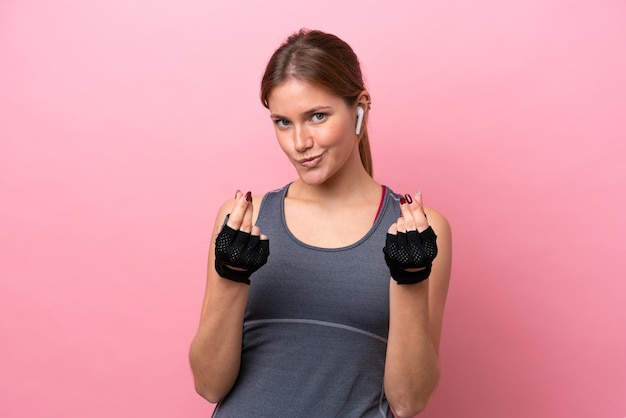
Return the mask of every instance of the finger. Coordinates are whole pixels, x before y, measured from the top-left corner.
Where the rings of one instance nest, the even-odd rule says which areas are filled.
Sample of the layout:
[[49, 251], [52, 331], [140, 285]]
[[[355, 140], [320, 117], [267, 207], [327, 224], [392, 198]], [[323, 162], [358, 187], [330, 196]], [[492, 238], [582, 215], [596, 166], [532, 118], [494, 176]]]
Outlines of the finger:
[[250, 248], [254, 248], [258, 245], [260, 241], [260, 237], [257, 235], [250, 235], [250, 237], [247, 243], [247, 247]]
[[411, 205], [407, 205], [411, 211], [415, 223], [416, 229], [420, 232], [424, 231], [429, 225], [424, 211], [423, 204], [423, 200], [421, 192], [417, 191], [413, 196]]
[[235, 208], [240, 197], [243, 195], [241, 191], [238, 189], [235, 194], [232, 206], [229, 212], [229, 215], [233, 212]]
[[259, 253], [260, 257], [266, 259], [263, 261], [263, 265], [266, 262], [270, 252], [269, 249], [269, 242], [270, 241], [261, 239], [258, 248]]
[[399, 247], [404, 247], [405, 249], [408, 245], [408, 234], [404, 232], [400, 232], [399, 230], [397, 237], [397, 243]]
[[269, 239], [267, 235], [261, 233], [260, 229], [258, 226], [254, 225], [252, 228], [251, 233], [252, 236], [259, 236], [260, 238], [260, 240], [267, 240]]
[[395, 235], [397, 234], [397, 223], [394, 223], [389, 227], [387, 232], [390, 234]]
[[403, 233], [406, 232], [405, 222], [405, 218], [402, 216], [400, 217], [399, 217], [396, 223], [397, 227], [397, 232]]
[[239, 230], [243, 222], [244, 215], [249, 204], [246, 200], [245, 195], [239, 191], [237, 191], [233, 206], [231, 210], [227, 225], [235, 230]]
[[402, 216], [404, 219], [404, 229], [399, 229], [399, 231], [404, 232], [407, 230], [416, 230], [415, 220], [413, 218], [413, 214], [411, 210], [411, 205], [412, 201], [411, 196], [407, 194], [403, 197], [402, 197], [400, 201], [401, 203], [400, 207], [402, 212]]
[[253, 225], [252, 223], [253, 207], [252, 203], [248, 200], [247, 204], [240, 229], [243, 232], [250, 233], [252, 230]]
[[423, 199], [422, 195], [420, 191], [418, 191], [413, 194], [412, 200], [412, 204], [410, 205], [410, 209], [411, 209], [413, 213], [424, 215], [423, 206]]

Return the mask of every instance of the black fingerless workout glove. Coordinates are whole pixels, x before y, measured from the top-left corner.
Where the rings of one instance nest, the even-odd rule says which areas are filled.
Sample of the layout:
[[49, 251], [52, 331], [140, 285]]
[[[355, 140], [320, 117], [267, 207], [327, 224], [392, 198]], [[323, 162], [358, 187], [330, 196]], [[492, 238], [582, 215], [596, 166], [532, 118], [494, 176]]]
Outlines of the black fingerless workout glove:
[[[386, 244], [383, 250], [385, 256], [385, 260], [390, 270], [391, 276], [399, 284], [412, 284], [420, 282], [427, 279], [430, 274], [432, 266], [432, 262], [435, 258], [438, 251], [436, 243], [436, 235], [430, 226], [419, 234], [417, 231], [410, 231], [405, 233], [399, 232], [395, 235], [387, 233]], [[421, 270], [415, 271], [406, 271], [415, 268], [422, 268]]]
[[[215, 260], [215, 267], [217, 272], [221, 277], [241, 283], [250, 284], [249, 276], [265, 264], [269, 255], [269, 241], [242, 231], [231, 229], [225, 222], [221, 230], [216, 239], [215, 248], [216, 255]], [[231, 267], [242, 269], [243, 270], [236, 270]]]

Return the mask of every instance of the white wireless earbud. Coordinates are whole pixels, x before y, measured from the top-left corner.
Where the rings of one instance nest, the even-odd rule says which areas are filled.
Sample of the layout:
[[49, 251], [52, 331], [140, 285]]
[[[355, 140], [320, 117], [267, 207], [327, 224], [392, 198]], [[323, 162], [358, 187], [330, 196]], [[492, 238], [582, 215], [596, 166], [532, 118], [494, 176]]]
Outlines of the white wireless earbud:
[[362, 106], [357, 106], [357, 116], [356, 131], [356, 135], [359, 135], [361, 130], [362, 125], [364, 116], [364, 110]]

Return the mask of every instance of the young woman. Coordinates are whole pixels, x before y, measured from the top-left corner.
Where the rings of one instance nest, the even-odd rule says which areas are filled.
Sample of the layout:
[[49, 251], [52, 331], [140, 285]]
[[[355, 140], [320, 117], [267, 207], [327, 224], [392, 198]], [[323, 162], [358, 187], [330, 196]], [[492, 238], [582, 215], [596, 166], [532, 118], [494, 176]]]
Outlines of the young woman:
[[439, 379], [438, 351], [451, 264], [451, 236], [448, 221], [438, 212], [423, 206], [421, 193], [401, 195], [374, 181], [366, 124], [372, 101], [364, 85], [358, 59], [350, 47], [336, 36], [317, 31], [301, 31], [288, 38], [269, 60], [261, 85], [261, 101], [269, 110], [280, 147], [295, 168], [299, 177], [282, 188], [257, 196], [237, 191], [234, 198], [224, 203], [218, 212], [210, 248], [206, 289], [199, 328], [190, 348], [190, 360], [197, 392], [211, 402], [218, 403], [214, 417], [371, 417], [414, 416], [423, 410]]

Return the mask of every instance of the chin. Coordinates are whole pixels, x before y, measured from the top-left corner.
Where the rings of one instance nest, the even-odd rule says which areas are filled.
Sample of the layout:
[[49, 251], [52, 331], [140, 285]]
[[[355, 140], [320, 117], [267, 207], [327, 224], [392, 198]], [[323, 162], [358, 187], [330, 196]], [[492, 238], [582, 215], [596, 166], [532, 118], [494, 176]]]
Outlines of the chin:
[[304, 183], [311, 186], [320, 185], [327, 181], [329, 177], [325, 174], [319, 173], [312, 173], [298, 173], [300, 180]]
[[320, 185], [324, 183], [326, 179], [311, 178], [307, 176], [302, 177], [302, 176], [298, 178], [303, 182], [303, 183], [311, 186], [315, 186]]

